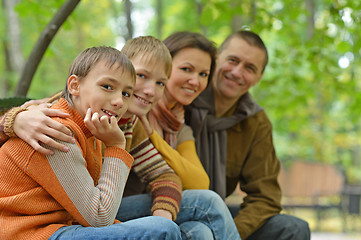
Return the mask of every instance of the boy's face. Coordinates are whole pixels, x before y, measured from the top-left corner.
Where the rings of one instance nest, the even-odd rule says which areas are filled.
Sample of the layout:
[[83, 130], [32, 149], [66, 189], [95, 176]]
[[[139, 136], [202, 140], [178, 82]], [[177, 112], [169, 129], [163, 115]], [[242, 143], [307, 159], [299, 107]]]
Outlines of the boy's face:
[[162, 96], [164, 91], [165, 85], [168, 79], [165, 68], [166, 67], [162, 67], [162, 64], [156, 64], [145, 61], [140, 57], [131, 60], [136, 72], [136, 80], [133, 97], [131, 99], [128, 110], [123, 117], [128, 118], [133, 115], [142, 116], [146, 115]]
[[68, 88], [73, 100], [74, 106], [80, 115], [84, 118], [89, 107], [92, 111], [92, 113], [98, 112], [100, 118], [105, 115], [109, 117], [114, 116], [119, 120], [128, 109], [128, 103], [133, 93], [134, 81], [131, 76], [130, 72], [121, 67], [118, 68], [119, 64], [115, 64], [110, 68], [106, 65], [106, 61], [102, 60], [93, 66], [93, 67], [85, 77], [80, 78], [73, 75], [68, 80]]

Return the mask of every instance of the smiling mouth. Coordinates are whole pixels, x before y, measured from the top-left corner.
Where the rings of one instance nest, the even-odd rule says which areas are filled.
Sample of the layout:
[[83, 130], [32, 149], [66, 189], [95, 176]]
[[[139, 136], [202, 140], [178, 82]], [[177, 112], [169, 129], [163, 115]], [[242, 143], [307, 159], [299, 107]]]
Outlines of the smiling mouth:
[[133, 96], [142, 103], [147, 104], [152, 104], [152, 102], [144, 99], [145, 98], [142, 98], [136, 95]]
[[245, 85], [245, 84], [236, 79], [230, 78], [226, 76], [223, 77], [228, 81], [233, 82], [233, 83], [238, 85], [241, 86]]
[[184, 88], [182, 89], [188, 93], [193, 94], [197, 91], [191, 89]]
[[112, 117], [113, 116], [117, 118], [118, 116], [118, 115], [112, 112], [108, 111], [104, 109], [102, 109], [103, 112], [110, 117]]

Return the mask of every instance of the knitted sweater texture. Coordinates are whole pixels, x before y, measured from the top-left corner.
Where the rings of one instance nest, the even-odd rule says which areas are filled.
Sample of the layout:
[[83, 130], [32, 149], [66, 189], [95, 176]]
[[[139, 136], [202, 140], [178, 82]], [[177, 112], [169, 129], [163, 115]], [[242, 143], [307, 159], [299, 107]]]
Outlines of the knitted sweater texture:
[[106, 147], [103, 162], [101, 156], [101, 142], [95, 139], [86, 128], [81, 117], [77, 112], [70, 109], [63, 98], [52, 107], [68, 113], [72, 116], [67, 119], [53, 118], [65, 125], [73, 132], [76, 143], [72, 144], [61, 142], [70, 148], [67, 153], [61, 152], [54, 149], [55, 155], [47, 156], [35, 151], [30, 145], [18, 138], [11, 138], [4, 144], [0, 150], [0, 239], [48, 239], [59, 227], [77, 224], [84, 226], [102, 227], [113, 224], [120, 204], [125, 184], [133, 159], [125, 150], [117, 147]]
[[126, 138], [126, 150], [134, 157], [134, 161], [130, 175], [130, 176], [126, 185], [125, 196], [143, 193], [145, 191], [149, 192], [153, 200], [152, 213], [159, 208], [171, 212], [174, 221], [179, 210], [182, 194], [182, 184], [180, 179], [174, 171], [169, 166], [158, 151], [154, 146], [147, 135], [143, 126], [138, 117], [134, 116], [126, 123], [121, 125], [121, 126]]

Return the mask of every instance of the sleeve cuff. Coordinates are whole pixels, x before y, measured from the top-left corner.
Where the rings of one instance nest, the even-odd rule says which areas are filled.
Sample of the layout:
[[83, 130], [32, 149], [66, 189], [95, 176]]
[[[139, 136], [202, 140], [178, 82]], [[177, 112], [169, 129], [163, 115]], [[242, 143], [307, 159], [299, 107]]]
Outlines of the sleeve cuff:
[[15, 119], [18, 113], [23, 112], [21, 111], [26, 111], [29, 109], [22, 107], [14, 107], [6, 113], [4, 125], [4, 132], [7, 136], [12, 137], [16, 137], [16, 135], [13, 128]]
[[176, 218], [179, 211], [179, 207], [175, 200], [174, 203], [171, 199], [167, 199], [167, 197], [157, 197], [157, 198], [153, 200], [153, 205], [151, 211], [153, 215], [153, 213], [154, 211], [160, 209], [169, 211], [172, 215], [172, 220], [174, 221]]

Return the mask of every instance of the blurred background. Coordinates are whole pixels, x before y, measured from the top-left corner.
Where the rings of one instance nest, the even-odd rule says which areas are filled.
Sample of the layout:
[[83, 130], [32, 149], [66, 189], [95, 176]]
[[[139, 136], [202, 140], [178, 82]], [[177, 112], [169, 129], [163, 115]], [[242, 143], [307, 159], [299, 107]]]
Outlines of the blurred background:
[[[100, 1], [82, 0], [2, 0], [0, 20], [0, 99], [21, 96], [34, 99], [47, 97], [62, 89], [65, 85], [68, 69], [75, 56], [87, 47], [105, 45], [121, 48], [126, 40], [142, 35], [153, 35], [162, 40], [175, 31], [186, 30], [200, 32], [219, 45], [228, 34], [242, 28], [257, 32], [263, 39], [268, 48], [270, 60], [261, 83], [250, 91], [267, 112], [273, 124], [275, 148], [283, 166], [280, 179], [284, 194], [283, 201], [286, 213], [300, 217], [308, 221], [313, 232], [347, 233], [351, 236], [361, 236], [360, 200], [361, 192], [361, 120], [360, 114], [361, 96], [361, 1], [355, 0], [145, 0], [104, 0]], [[236, 201], [233, 195], [227, 201]], [[45, 51], [43, 57], [38, 49]]]

